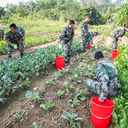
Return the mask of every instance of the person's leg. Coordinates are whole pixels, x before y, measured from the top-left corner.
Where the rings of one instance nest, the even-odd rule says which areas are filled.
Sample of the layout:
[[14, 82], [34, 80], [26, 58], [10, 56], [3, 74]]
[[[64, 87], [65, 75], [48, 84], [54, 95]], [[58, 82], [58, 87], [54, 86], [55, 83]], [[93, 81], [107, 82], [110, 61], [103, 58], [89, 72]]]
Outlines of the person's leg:
[[86, 48], [86, 41], [85, 37], [82, 37], [81, 50], [83, 52], [87, 51], [85, 50]]
[[8, 44], [8, 59], [12, 58], [12, 49], [11, 45]]
[[117, 40], [113, 35], [112, 38], [112, 50], [117, 50], [118, 44], [117, 45]]
[[87, 81], [86, 79], [85, 85], [90, 91], [97, 94], [98, 95], [100, 95], [102, 90], [101, 85], [102, 84], [98, 82], [90, 79], [88, 79]]
[[86, 46], [85, 46], [87, 50], [89, 45], [90, 41], [89, 43], [89, 38], [86, 38]]
[[68, 60], [68, 45], [63, 43], [64, 53], [65, 61], [67, 64]]
[[72, 45], [68, 46], [68, 57], [67, 58], [69, 63], [70, 61], [72, 50], [72, 46], [70, 46]]

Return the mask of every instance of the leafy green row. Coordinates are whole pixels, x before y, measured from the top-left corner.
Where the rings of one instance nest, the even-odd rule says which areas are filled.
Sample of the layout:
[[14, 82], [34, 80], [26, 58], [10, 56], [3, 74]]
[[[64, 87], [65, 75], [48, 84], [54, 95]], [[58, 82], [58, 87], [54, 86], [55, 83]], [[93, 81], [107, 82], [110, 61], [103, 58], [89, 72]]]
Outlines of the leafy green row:
[[[16, 83], [19, 82], [23, 82], [25, 79], [28, 80], [27, 76], [28, 77], [29, 77], [34, 74], [38, 76], [40, 70], [45, 68], [48, 67], [49, 63], [52, 63], [56, 57], [63, 56], [63, 50], [61, 47], [60, 49], [58, 45], [56, 46], [51, 46], [41, 49], [36, 50], [34, 54], [26, 54], [22, 59], [20, 58], [14, 59], [13, 57], [10, 61], [6, 60], [2, 60], [0, 64], [0, 97], [0, 102], [2, 102], [3, 98], [5, 95], [9, 95], [10, 93], [14, 93], [17, 88], [19, 88], [19, 84], [17, 87]], [[81, 44], [79, 41], [75, 40], [72, 45], [73, 49], [73, 53], [79, 52], [80, 48], [80, 44]]]
[[[25, 40], [25, 47], [29, 47], [42, 44], [50, 42], [55, 41], [55, 38], [53, 37], [26, 37]], [[8, 44], [4, 41], [0, 41], [0, 55], [2, 55], [7, 54], [7, 50]]]
[[114, 66], [115, 65], [118, 72], [118, 73], [120, 80], [121, 84], [122, 88], [121, 86], [121, 91], [117, 98], [114, 99], [115, 105], [116, 106], [115, 111], [113, 115], [113, 120], [114, 118], [113, 122], [116, 124], [116, 128], [124, 128], [128, 127], [128, 119], [127, 121], [128, 117], [128, 46], [119, 46], [118, 49], [120, 51], [120, 55], [118, 56], [114, 62]]

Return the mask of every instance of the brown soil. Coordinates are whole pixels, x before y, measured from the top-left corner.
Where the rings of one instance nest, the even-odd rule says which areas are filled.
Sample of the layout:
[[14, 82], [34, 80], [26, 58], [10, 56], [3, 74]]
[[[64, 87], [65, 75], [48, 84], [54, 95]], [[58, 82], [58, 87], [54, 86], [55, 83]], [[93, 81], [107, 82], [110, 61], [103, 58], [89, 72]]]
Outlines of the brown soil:
[[[48, 79], [54, 78], [54, 74], [57, 70], [55, 69], [55, 65], [53, 66], [49, 66], [49, 70], [48, 68], [47, 70], [49, 74], [48, 75], [44, 75], [44, 74], [41, 70], [40, 74], [41, 75], [37, 77], [33, 76], [31, 79], [31, 87], [28, 89], [34, 92], [33, 88], [37, 87], [39, 88], [35, 91], [39, 91], [40, 98], [44, 98], [44, 100], [42, 100], [38, 103], [34, 104], [33, 100], [31, 99], [26, 99], [25, 96], [25, 92], [28, 90], [21, 90], [14, 95], [9, 97], [7, 105], [3, 106], [2, 105], [2, 110], [0, 113], [0, 128], [33, 128], [33, 122], [35, 122], [40, 126], [47, 128], [69, 128], [69, 122], [60, 117], [62, 116], [61, 115], [66, 111], [70, 113], [75, 113], [79, 115], [79, 117], [81, 117], [84, 119], [81, 121], [79, 121], [81, 125], [82, 128], [94, 128], [91, 123], [90, 119], [90, 115], [89, 104], [91, 97], [95, 96], [94, 94], [90, 94], [86, 95], [86, 101], [81, 101], [81, 102], [77, 104], [76, 108], [72, 108], [70, 104], [68, 102], [69, 99], [73, 99], [75, 96], [75, 91], [82, 89], [86, 91], [86, 86], [85, 88], [84, 82], [73, 85], [73, 83], [69, 78], [69, 77], [75, 75], [71, 71], [76, 68], [77, 68], [78, 64], [84, 60], [87, 60], [88, 57], [93, 57], [93, 51], [86, 53], [85, 57], [81, 57], [78, 55], [72, 58], [71, 60], [73, 64], [71, 65], [70, 66], [70, 72], [66, 74], [64, 74], [55, 81], [56, 85], [54, 86], [48, 87], [43, 83]], [[62, 95], [61, 99], [58, 99], [56, 93], [59, 90], [64, 90], [66, 89], [62, 86], [64, 81], [68, 81], [74, 88], [74, 92], [70, 92], [69, 94], [65, 93]], [[55, 107], [50, 110], [50, 114], [46, 114], [44, 110], [40, 108], [40, 104], [44, 104], [48, 102], [52, 102], [55, 103]], [[23, 113], [24, 111], [23, 119], [24, 117], [24, 121], [21, 123], [13, 116], [17, 113]], [[80, 80], [85, 80], [88, 78], [81, 75]], [[85, 73], [87, 67], [83, 67]], [[44, 93], [41, 92], [42, 88], [45, 90]], [[87, 63], [92, 64], [93, 61], [90, 61]], [[112, 125], [108, 128], [112, 128], [115, 127], [111, 124]]]

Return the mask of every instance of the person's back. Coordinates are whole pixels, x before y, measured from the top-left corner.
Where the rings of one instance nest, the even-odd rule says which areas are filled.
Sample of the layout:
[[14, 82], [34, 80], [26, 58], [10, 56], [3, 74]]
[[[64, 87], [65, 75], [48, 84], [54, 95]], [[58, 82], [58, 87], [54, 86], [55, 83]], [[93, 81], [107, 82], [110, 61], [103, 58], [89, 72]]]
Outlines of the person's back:
[[[101, 82], [102, 80], [102, 82], [106, 80], [107, 83], [108, 81], [108, 97], [112, 97], [111, 96], [109, 92], [111, 90], [116, 90], [114, 91], [119, 90], [117, 89], [121, 87], [120, 82], [119, 80], [117, 71], [115, 67], [111, 62], [104, 58], [100, 59], [99, 59], [96, 66], [97, 71], [96, 69], [97, 79]], [[104, 77], [101, 76], [105, 75], [104, 76]], [[108, 78], [108, 79], [106, 78], [107, 76]]]
[[119, 27], [117, 28], [113, 31], [112, 31], [111, 35], [117, 37], [115, 38], [120, 38], [124, 36], [125, 34], [126, 28], [124, 27]]
[[24, 28], [18, 25], [16, 25], [16, 26], [18, 33], [20, 33], [23, 37], [25, 34], [25, 30], [23, 29]]

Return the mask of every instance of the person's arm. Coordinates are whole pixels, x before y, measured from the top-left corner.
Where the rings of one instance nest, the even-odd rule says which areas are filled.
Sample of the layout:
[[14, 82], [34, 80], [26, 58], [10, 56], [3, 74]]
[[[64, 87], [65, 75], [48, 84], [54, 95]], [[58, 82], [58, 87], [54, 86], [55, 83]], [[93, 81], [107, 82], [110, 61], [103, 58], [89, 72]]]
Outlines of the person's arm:
[[66, 37], [66, 28], [64, 28], [61, 34], [61, 38], [62, 40], [67, 42], [68, 40], [69, 42], [69, 38]]
[[10, 46], [14, 47], [14, 46], [9, 40], [10, 34], [8, 33], [6, 33], [5, 40]]
[[107, 71], [104, 65], [100, 64], [97, 69], [97, 77], [100, 82], [101, 82], [102, 91], [100, 95], [100, 99], [104, 100], [107, 99], [108, 92], [108, 88], [109, 78]]
[[74, 29], [73, 27], [72, 36], [72, 37], [69, 42], [72, 43], [72, 42], [74, 38]]

